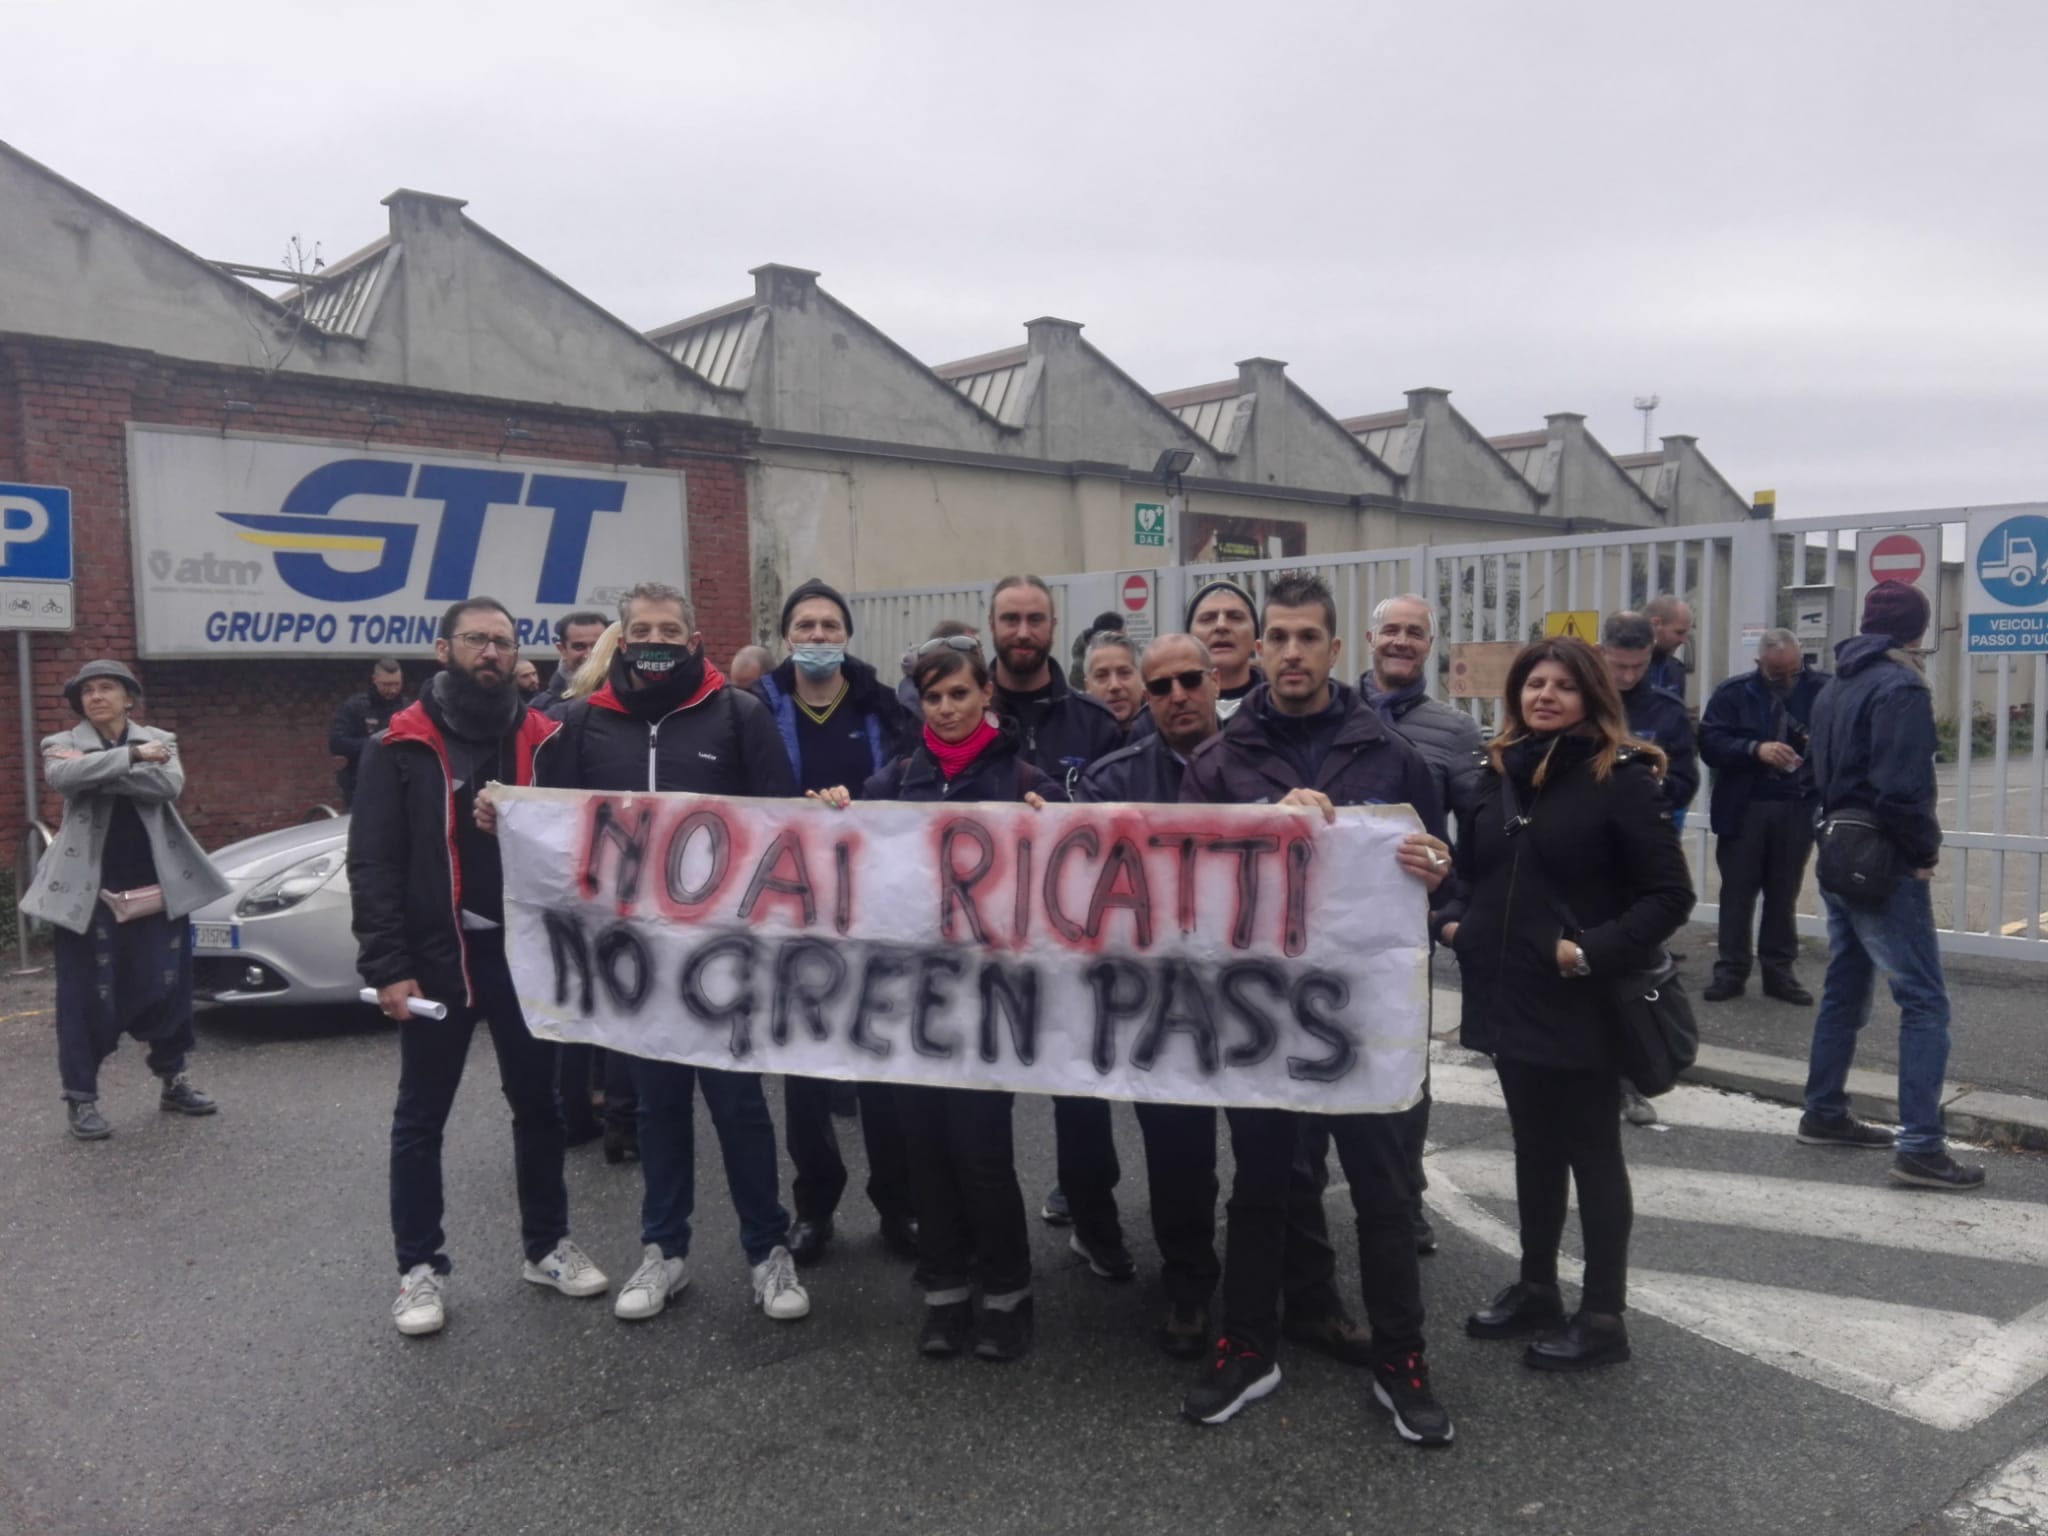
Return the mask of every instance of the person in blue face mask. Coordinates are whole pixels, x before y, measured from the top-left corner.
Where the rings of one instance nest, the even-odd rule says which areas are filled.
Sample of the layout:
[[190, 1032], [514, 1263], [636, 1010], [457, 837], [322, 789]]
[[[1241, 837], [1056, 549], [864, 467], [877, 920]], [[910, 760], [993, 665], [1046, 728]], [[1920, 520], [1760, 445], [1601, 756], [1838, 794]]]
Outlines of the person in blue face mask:
[[[916, 745], [916, 728], [893, 691], [869, 664], [848, 654], [853, 618], [843, 595], [815, 577], [791, 590], [781, 612], [787, 659], [757, 680], [752, 690], [770, 709], [800, 792], [864, 784]], [[797, 1264], [807, 1266], [821, 1258], [834, 1233], [834, 1217], [849, 1178], [832, 1123], [832, 1082], [791, 1076], [785, 1080], [786, 1143], [795, 1171], [792, 1190], [797, 1214], [789, 1245]], [[869, 1167], [868, 1194], [877, 1211], [884, 1244], [903, 1257], [916, 1257], [916, 1224], [912, 1214], [908, 1155], [891, 1092], [881, 1083], [858, 1086], [858, 1108]]]

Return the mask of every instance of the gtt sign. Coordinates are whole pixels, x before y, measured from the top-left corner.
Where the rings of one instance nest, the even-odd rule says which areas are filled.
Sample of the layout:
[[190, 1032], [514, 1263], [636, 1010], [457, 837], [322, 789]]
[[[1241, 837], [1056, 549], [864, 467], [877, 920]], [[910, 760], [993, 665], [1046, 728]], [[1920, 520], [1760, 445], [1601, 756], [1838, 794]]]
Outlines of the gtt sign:
[[130, 427], [129, 451], [140, 645], [143, 656], [424, 654], [449, 603], [487, 593], [511, 607], [522, 645], [543, 639], [552, 623], [578, 609], [611, 607], [621, 592], [644, 579], [686, 586], [684, 479], [679, 473], [497, 458], [420, 450], [370, 450], [329, 442], [231, 436], [172, 428]]
[[[423, 523], [351, 516], [341, 509], [351, 498], [403, 498], [440, 504], [422, 595], [428, 602], [451, 602], [474, 593], [477, 558], [493, 508], [501, 518], [540, 518], [547, 530], [530, 599], [541, 604], [575, 604], [594, 517], [623, 511], [628, 484], [621, 479], [348, 457], [325, 464], [302, 477], [285, 496], [277, 514], [220, 512], [246, 542], [274, 550], [277, 574], [293, 590], [322, 603], [352, 603], [386, 597], [408, 586]], [[336, 561], [342, 555], [372, 557], [366, 568]], [[521, 604], [530, 594], [509, 591], [498, 595]]]

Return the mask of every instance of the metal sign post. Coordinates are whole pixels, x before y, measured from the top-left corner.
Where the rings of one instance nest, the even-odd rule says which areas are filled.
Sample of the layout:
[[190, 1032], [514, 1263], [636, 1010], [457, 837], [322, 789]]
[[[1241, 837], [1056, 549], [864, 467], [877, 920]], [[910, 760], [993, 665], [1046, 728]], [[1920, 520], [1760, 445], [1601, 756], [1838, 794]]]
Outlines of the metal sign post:
[[[32, 677], [31, 632], [24, 629], [16, 632], [22, 759], [21, 773], [25, 807], [22, 828], [23, 847], [33, 835], [38, 816], [37, 787], [39, 768]], [[17, 966], [15, 976], [30, 974], [41, 968], [31, 966], [29, 956], [29, 919], [19, 906], [32, 866], [26, 858], [17, 858], [17, 888], [14, 893], [16, 905]]]
[[32, 630], [70, 631], [75, 627], [72, 504], [69, 488], [0, 482], [0, 628], [16, 631], [24, 809], [15, 868], [18, 976], [40, 969], [29, 965], [29, 921], [18, 905], [36, 866], [28, 851], [37, 834], [40, 765], [35, 721], [31, 637]]

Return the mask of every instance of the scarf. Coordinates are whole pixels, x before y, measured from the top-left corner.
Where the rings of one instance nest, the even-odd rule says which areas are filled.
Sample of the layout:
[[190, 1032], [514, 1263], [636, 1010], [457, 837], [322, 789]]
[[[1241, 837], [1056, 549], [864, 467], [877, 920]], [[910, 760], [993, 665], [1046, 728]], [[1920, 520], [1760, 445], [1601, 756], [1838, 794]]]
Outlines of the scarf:
[[430, 684], [446, 730], [473, 742], [495, 741], [513, 728], [525, 706], [509, 677], [499, 690], [482, 689], [466, 674], [451, 666], [435, 674]]
[[1392, 729], [1396, 721], [1426, 695], [1426, 677], [1419, 677], [1412, 683], [1390, 691], [1380, 692], [1368, 672], [1363, 684], [1367, 702], [1385, 725]]
[[928, 725], [923, 727], [923, 744], [938, 764], [944, 778], [949, 782], [976, 761], [990, 745], [999, 738], [1001, 732], [984, 717], [966, 737], [955, 743], [943, 742]]
[[1532, 734], [1507, 746], [1502, 754], [1502, 762], [1508, 776], [1520, 787], [1526, 789], [1535, 785], [1539, 772], [1547, 778], [1589, 760], [1599, 751], [1600, 743], [1597, 737], [1568, 731], [1545, 734]]

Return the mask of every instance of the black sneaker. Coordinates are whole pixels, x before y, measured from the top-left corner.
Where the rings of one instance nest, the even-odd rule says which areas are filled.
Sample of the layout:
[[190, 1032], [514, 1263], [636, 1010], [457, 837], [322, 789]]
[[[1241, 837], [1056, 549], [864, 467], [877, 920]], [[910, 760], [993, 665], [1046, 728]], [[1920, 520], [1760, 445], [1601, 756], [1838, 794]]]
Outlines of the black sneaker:
[[95, 1101], [82, 1101], [67, 1101], [67, 1113], [70, 1134], [76, 1139], [90, 1141], [110, 1138], [112, 1128], [100, 1111]]
[[1182, 1416], [1195, 1422], [1214, 1425], [1226, 1422], [1246, 1405], [1271, 1394], [1280, 1385], [1281, 1375], [1278, 1364], [1249, 1345], [1226, 1337], [1218, 1340], [1211, 1360], [1202, 1366], [1196, 1382], [1184, 1397], [1181, 1409]]
[[212, 1098], [192, 1085], [184, 1072], [165, 1076], [159, 1102], [161, 1110], [193, 1116], [207, 1116], [217, 1112], [218, 1105]]
[[1701, 996], [1705, 1002], [1721, 1002], [1741, 997], [1745, 990], [1745, 983], [1740, 980], [1720, 977], [1716, 977], [1703, 990]]
[[1072, 1217], [1066, 1196], [1061, 1188], [1056, 1185], [1047, 1193], [1041, 1208], [1041, 1217], [1049, 1226], [1067, 1226], [1072, 1224]]
[[1467, 1316], [1466, 1331], [1473, 1338], [1510, 1338], [1559, 1329], [1566, 1323], [1560, 1293], [1555, 1285], [1517, 1281], [1504, 1288], [1488, 1305]]
[[1763, 985], [1763, 993], [1768, 998], [1801, 1007], [1812, 1006], [1815, 1000], [1813, 994], [1794, 978], [1786, 977], [1774, 981], [1767, 979]]
[[1394, 1426], [1402, 1440], [1424, 1447], [1448, 1446], [1454, 1440], [1454, 1427], [1446, 1410], [1437, 1402], [1430, 1390], [1428, 1368], [1421, 1353], [1412, 1351], [1396, 1358], [1375, 1363], [1373, 1378], [1373, 1397], [1393, 1415]]
[[1302, 1315], [1289, 1311], [1283, 1324], [1283, 1338], [1351, 1366], [1366, 1367], [1373, 1363], [1369, 1332], [1340, 1308], [1332, 1312]]
[[1157, 1336], [1161, 1349], [1171, 1358], [1193, 1362], [1203, 1357], [1209, 1342], [1209, 1313], [1205, 1307], [1170, 1304]]
[[1085, 1260], [1093, 1274], [1112, 1283], [1127, 1283], [1135, 1277], [1136, 1263], [1120, 1240], [1105, 1242], [1085, 1240], [1077, 1230], [1070, 1237], [1070, 1250]]
[[1419, 1256], [1434, 1255], [1438, 1250], [1438, 1239], [1424, 1208], [1418, 1204], [1413, 1211], [1412, 1225], [1416, 1249]]
[[937, 1305], [927, 1305], [918, 1340], [919, 1353], [929, 1358], [954, 1358], [966, 1352], [973, 1329], [972, 1306], [967, 1300]]
[[1800, 1144], [1820, 1146], [1838, 1146], [1866, 1149], [1891, 1149], [1895, 1145], [1893, 1132], [1856, 1119], [1853, 1115], [1827, 1116], [1808, 1111], [1803, 1113], [1797, 1128], [1796, 1139]]
[[1892, 1181], [1915, 1186], [1946, 1190], [1973, 1190], [1983, 1187], [1986, 1172], [1981, 1166], [1958, 1164], [1946, 1151], [1924, 1152], [1899, 1151], [1889, 1171]]
[[1032, 1299], [1027, 1297], [1011, 1308], [995, 1309], [983, 1306], [977, 1319], [974, 1352], [979, 1359], [996, 1362], [1014, 1361], [1029, 1352], [1033, 1342], [1034, 1324]]

